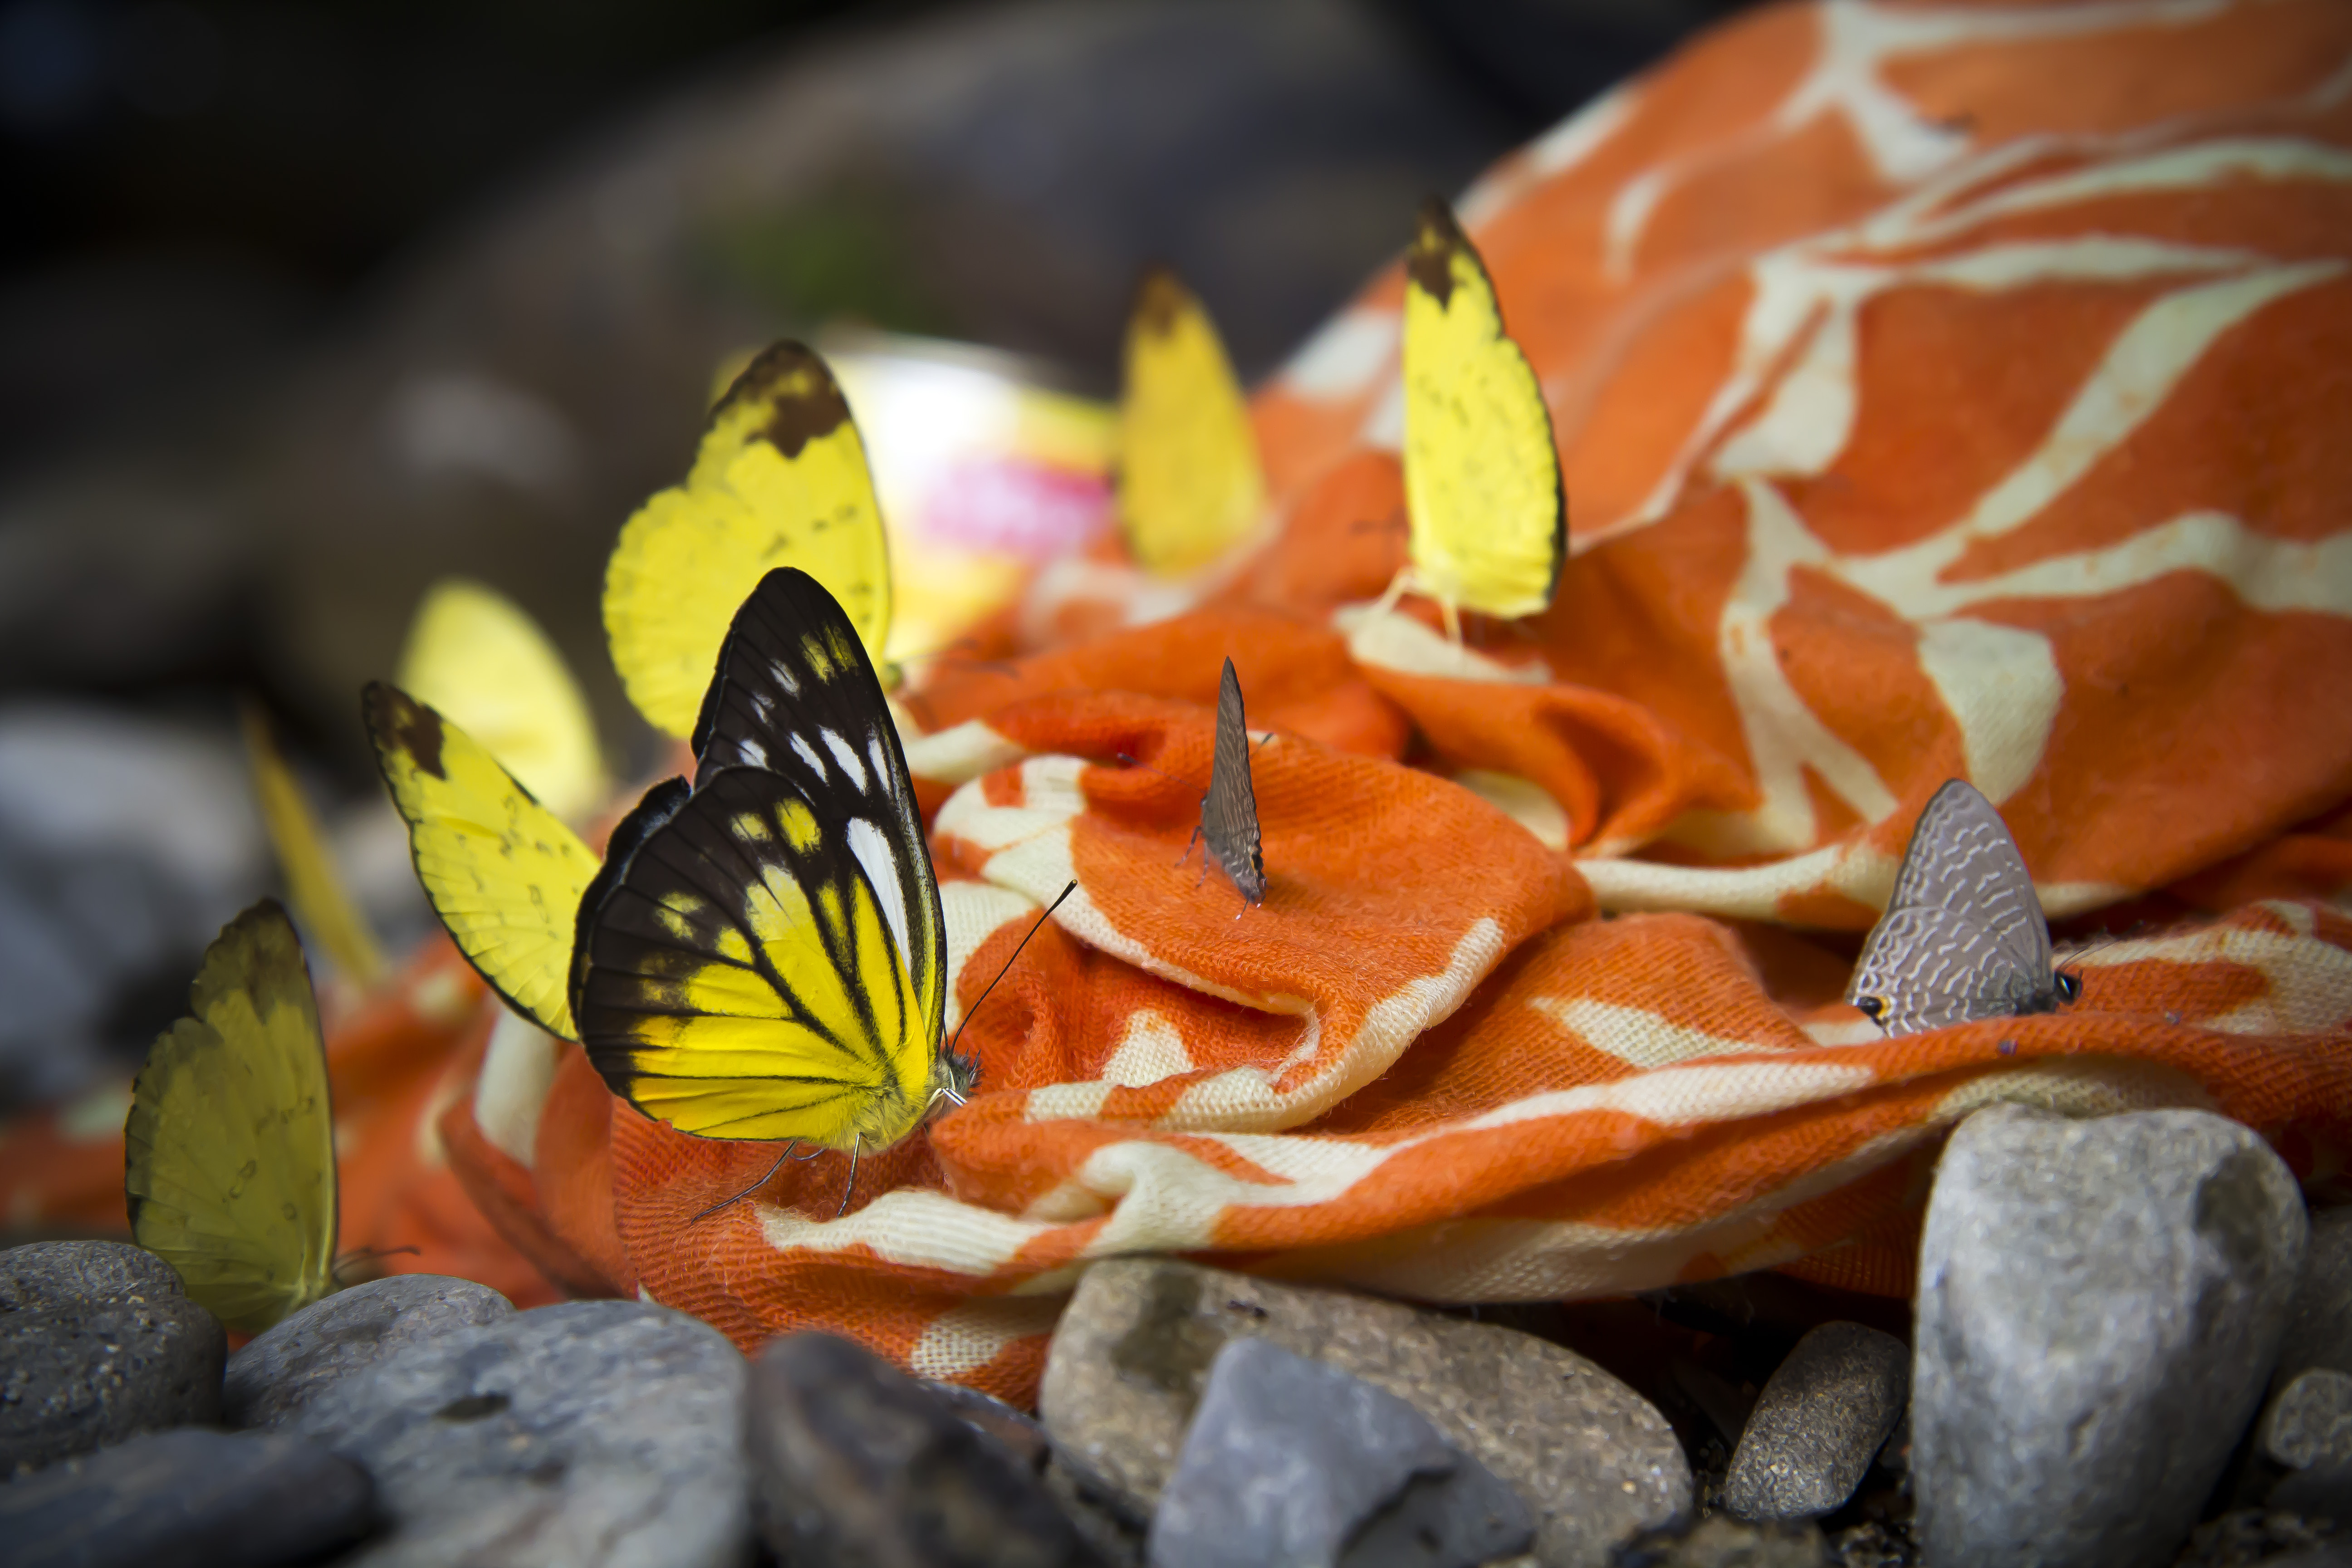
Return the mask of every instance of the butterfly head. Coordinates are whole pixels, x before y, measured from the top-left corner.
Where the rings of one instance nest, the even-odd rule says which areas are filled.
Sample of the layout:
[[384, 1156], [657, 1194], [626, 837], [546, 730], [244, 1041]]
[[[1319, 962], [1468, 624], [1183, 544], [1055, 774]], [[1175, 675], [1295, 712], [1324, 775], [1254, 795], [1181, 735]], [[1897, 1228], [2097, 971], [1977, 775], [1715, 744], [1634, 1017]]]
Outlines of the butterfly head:
[[940, 1051], [935, 1061], [926, 1109], [927, 1113], [937, 1110], [942, 1100], [958, 1108], [964, 1104], [978, 1076], [976, 1058], [948, 1049]]

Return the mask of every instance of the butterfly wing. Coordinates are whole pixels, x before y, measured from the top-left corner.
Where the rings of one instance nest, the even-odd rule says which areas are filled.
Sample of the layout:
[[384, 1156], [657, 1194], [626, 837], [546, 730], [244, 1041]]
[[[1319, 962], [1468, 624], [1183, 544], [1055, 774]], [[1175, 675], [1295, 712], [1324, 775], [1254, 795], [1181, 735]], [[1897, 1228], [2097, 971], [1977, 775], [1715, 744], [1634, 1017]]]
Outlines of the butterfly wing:
[[698, 762], [697, 788], [724, 768], [746, 766], [784, 774], [830, 820], [846, 824], [846, 840], [879, 894], [904, 916], [901, 949], [924, 1008], [945, 1012], [944, 917], [922, 822], [897, 730], [871, 666], [843, 609], [815, 578], [793, 567], [769, 573], [737, 611], [692, 737]]
[[1915, 826], [1886, 914], [1871, 932], [1849, 988], [1849, 999], [1876, 998], [1882, 1027], [1894, 1036], [1972, 1019], [2047, 1010], [2055, 1001], [2048, 930], [2029, 873], [2004, 823], [1986, 797], [1964, 781], [1951, 780], [1933, 795]]
[[870, 657], [880, 658], [890, 622], [890, 578], [886, 539], [862, 443], [844, 396], [821, 358], [795, 342], [779, 342], [754, 359], [716, 406], [687, 480], [655, 496], [625, 524], [607, 568], [603, 610], [613, 658], [631, 700], [655, 727], [680, 738], [690, 734], [731, 617], [765, 573], [779, 564], [795, 564], [816, 577], [837, 597]]
[[1250, 746], [1240, 688], [1233, 662], [1226, 658], [1222, 674], [1210, 787], [1203, 800], [1201, 833], [1244, 898], [1252, 904], [1262, 904], [1265, 889], [1260, 830], [1250, 769]]
[[1265, 505], [1265, 483], [1245, 401], [1223, 346], [1204, 309], [1172, 274], [1156, 268], [1145, 275], [1130, 314], [1124, 346], [1118, 483], [1119, 510], [1131, 552], [1147, 571], [1162, 575], [1187, 573], [1213, 562], [1249, 531]]
[[788, 778], [753, 768], [719, 771], [651, 830], [583, 929], [586, 952], [577, 1009], [584, 1047], [609, 1085], [646, 1114], [700, 1137], [804, 1141], [827, 1147], [887, 1146], [912, 1129], [927, 1108], [943, 1013], [938, 1001], [926, 999], [901, 955], [912, 936], [902, 906], [869, 877], [850, 821], [820, 808]]
[[363, 696], [363, 716], [395, 805], [409, 825], [414, 862], [429, 900], [461, 952], [508, 1004], [561, 1039], [577, 1037], [566, 995], [578, 913], [583, 894], [599, 869], [597, 858], [568, 826], [535, 800], [490, 754], [462, 730], [397, 688], [371, 682]]
[[606, 789], [599, 747], [588, 701], [557, 648], [520, 606], [480, 584], [450, 577], [434, 584], [420, 605], [398, 664], [394, 684], [452, 720], [498, 757], [556, 816], [575, 821], [597, 806]]
[[282, 908], [267, 900], [230, 923], [208, 950], [193, 988], [193, 1011], [157, 1039], [136, 1079], [126, 1130], [125, 1195], [134, 1240], [179, 1271], [189, 1295], [232, 1329], [255, 1333], [331, 1291], [337, 1200], [331, 1100], [323, 1040], [304, 955]]
[[1483, 264], [1443, 203], [1433, 201], [1423, 208], [1407, 264], [1402, 351], [1404, 408], [1403, 476], [1408, 506], [1410, 560], [1421, 584], [1442, 600], [1493, 616], [1514, 619], [1549, 607], [1566, 553], [1566, 508], [1549, 414], [1531, 366], [1504, 329], [1496, 298]]
[[321, 944], [339, 971], [362, 987], [373, 985], [384, 972], [385, 962], [368, 923], [349, 895], [316, 816], [270, 735], [268, 721], [257, 708], [247, 704], [241, 713], [248, 762], [259, 810], [281, 867], [289, 895], [304, 925]]

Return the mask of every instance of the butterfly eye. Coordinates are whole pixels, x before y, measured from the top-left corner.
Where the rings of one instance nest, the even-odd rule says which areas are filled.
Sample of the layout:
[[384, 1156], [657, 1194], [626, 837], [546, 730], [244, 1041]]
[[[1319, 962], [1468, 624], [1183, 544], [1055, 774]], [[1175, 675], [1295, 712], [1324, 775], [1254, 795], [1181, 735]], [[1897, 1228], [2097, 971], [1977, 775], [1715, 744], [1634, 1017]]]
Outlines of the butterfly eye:
[[1867, 1016], [1875, 1021], [1879, 1019], [1885, 1006], [1884, 999], [1874, 996], [1866, 995], [1855, 997], [1853, 1005]]
[[2063, 1003], [2071, 1004], [2078, 1000], [2081, 991], [2081, 981], [2077, 975], [2064, 971], [2058, 971], [2053, 977], [2054, 987], [2058, 996]]

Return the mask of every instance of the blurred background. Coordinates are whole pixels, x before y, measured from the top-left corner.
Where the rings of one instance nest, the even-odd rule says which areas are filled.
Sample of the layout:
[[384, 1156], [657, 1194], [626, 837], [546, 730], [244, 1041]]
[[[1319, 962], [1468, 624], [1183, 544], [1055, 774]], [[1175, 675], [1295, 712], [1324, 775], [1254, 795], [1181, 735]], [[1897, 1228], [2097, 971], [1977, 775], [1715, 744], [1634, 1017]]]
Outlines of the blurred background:
[[1084, 400], [1111, 395], [1127, 298], [1146, 261], [1171, 263], [1213, 310], [1245, 380], [1262, 375], [1402, 246], [1422, 195], [1458, 193], [1483, 166], [1732, 7], [1736, 0], [1040, 0], [984, 4], [717, 0], [656, 5], [601, 0], [0, 0], [0, 1111], [115, 1082], [181, 1010], [199, 952], [226, 918], [277, 880], [236, 727], [239, 693], [265, 704], [372, 920], [395, 942], [427, 920], [356, 717], [360, 682], [390, 674], [422, 589], [459, 572], [509, 594], [544, 625], [587, 688], [611, 766], [626, 778], [656, 754], [604, 659], [596, 596], [614, 533], [636, 503], [683, 475], [719, 368], [735, 353], [786, 333], [839, 342], [856, 329], [949, 339], [1020, 356], [976, 363]]

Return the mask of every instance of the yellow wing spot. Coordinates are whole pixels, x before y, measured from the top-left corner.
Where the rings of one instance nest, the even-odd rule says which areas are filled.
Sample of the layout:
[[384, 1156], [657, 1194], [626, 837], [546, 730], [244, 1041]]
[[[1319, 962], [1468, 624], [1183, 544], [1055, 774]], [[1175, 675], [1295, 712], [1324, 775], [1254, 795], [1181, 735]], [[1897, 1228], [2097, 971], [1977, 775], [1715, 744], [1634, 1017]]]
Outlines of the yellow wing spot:
[[835, 674], [834, 651], [824, 639], [815, 635], [803, 638], [803, 651], [807, 662], [821, 680], [831, 680]]
[[656, 920], [674, 939], [682, 942], [689, 942], [695, 939], [695, 929], [687, 913], [673, 906], [664, 905], [657, 909]]
[[803, 803], [793, 800], [778, 810], [778, 824], [788, 844], [797, 852], [805, 853], [813, 851], [821, 840], [822, 832], [812, 810]]
[[750, 844], [765, 844], [770, 838], [769, 826], [755, 813], [743, 813], [731, 820], [731, 830], [739, 839]]
[[721, 957], [735, 963], [749, 965], [752, 961], [752, 954], [749, 944], [740, 932], [730, 927], [720, 930], [715, 948]]

